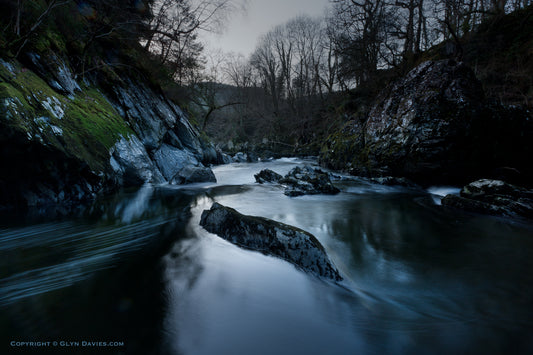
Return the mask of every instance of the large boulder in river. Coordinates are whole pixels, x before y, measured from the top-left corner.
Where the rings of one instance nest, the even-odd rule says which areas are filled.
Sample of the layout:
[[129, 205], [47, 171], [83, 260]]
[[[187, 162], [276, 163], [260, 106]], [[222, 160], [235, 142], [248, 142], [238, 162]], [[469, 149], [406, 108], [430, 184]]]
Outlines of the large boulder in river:
[[329, 176], [330, 175], [320, 169], [318, 169], [307, 165], [302, 167], [295, 167], [279, 182], [287, 186], [285, 191], [285, 195], [293, 197], [295, 196], [319, 194], [336, 194], [340, 192], [340, 190], [332, 184]]
[[300, 229], [285, 224], [261, 217], [243, 215], [231, 208], [214, 203], [210, 210], [204, 210], [201, 217], [200, 225], [210, 232], [218, 235], [226, 240], [243, 248], [279, 257], [310, 273], [337, 281], [342, 280], [337, 269], [329, 259], [322, 245], [313, 235]]
[[533, 190], [529, 190], [524, 188], [509, 184], [503, 181], [487, 179], [482, 179], [464, 186], [459, 195], [448, 195], [443, 198], [442, 203], [443, 205], [478, 213], [509, 216], [518, 216], [533, 219]]
[[335, 194], [341, 191], [331, 183], [330, 174], [329, 174], [319, 169], [306, 165], [302, 167], [296, 167], [293, 169], [283, 177], [283, 176], [269, 169], [265, 169], [254, 175], [256, 182], [261, 184], [266, 183], [279, 183], [285, 185], [285, 195], [292, 197], [305, 195], [324, 194]]
[[258, 173], [254, 175], [256, 182], [261, 184], [266, 183], [278, 183], [282, 178], [283, 180], [283, 176], [269, 169], [263, 169]]
[[213, 172], [210, 168], [201, 166], [187, 166], [179, 171], [170, 181], [171, 184], [187, 184], [191, 183], [212, 182], [217, 182], [216, 178]]
[[321, 153], [321, 163], [332, 168], [347, 170], [355, 175], [376, 176], [402, 176], [422, 183], [454, 182], [463, 183], [483, 176], [490, 176], [493, 170], [504, 165], [521, 170], [531, 170], [530, 164], [516, 153], [520, 148], [519, 143], [527, 152], [533, 152], [533, 127], [527, 111], [516, 108], [506, 108], [496, 104], [489, 104], [485, 99], [481, 84], [476, 78], [474, 72], [464, 64], [448, 60], [424, 62], [382, 92], [367, 116], [349, 123], [338, 133], [329, 137]]

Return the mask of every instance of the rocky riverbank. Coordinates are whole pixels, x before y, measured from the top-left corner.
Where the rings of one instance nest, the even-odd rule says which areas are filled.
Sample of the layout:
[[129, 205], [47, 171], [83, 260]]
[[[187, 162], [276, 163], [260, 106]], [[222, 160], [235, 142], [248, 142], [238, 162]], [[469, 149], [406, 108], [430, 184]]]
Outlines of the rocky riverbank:
[[527, 189], [510, 184], [500, 180], [481, 179], [464, 186], [461, 191], [459, 196], [455, 195], [447, 195], [442, 200], [443, 205], [472, 212], [495, 215], [514, 217], [521, 217], [533, 220], [533, 190]]
[[19, 60], [0, 58], [0, 163], [4, 167], [0, 182], [0, 208], [36, 206], [51, 204], [76, 204], [93, 198], [98, 194], [124, 186], [139, 186], [145, 183], [184, 183], [216, 180], [207, 165], [223, 161], [223, 155], [202, 137], [181, 109], [162, 94], [159, 89], [148, 84], [134, 71], [117, 70], [90, 73], [80, 78], [71, 71], [68, 59], [49, 51], [43, 54], [24, 53]]

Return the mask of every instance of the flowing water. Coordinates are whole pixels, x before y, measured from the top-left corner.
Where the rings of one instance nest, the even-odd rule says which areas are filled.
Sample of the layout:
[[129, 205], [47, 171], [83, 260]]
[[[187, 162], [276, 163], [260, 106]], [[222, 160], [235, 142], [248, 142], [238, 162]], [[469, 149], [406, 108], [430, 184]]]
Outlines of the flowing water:
[[[440, 205], [440, 195], [459, 191], [452, 187], [432, 187], [427, 191], [377, 185], [362, 179], [335, 181], [342, 193], [332, 196], [319, 195], [291, 198], [284, 195], [282, 186], [254, 184], [253, 174], [267, 167], [283, 175], [304, 161], [295, 159], [282, 159], [271, 162], [227, 165], [214, 168], [218, 183], [183, 186], [146, 186], [136, 191], [127, 191], [66, 215], [60, 211], [33, 211], [25, 216], [4, 214], [0, 221], [0, 353], [32, 352], [166, 354], [468, 354], [533, 353], [533, 228], [531, 224], [450, 210]], [[215, 201], [237, 209], [240, 213], [262, 216], [302, 228], [318, 238], [345, 279], [338, 285], [305, 273], [281, 259], [238, 248], [199, 227], [200, 214]], [[51, 345], [29, 346], [20, 342], [49, 341]], [[112, 347], [86, 345], [95, 342], [115, 342]]]

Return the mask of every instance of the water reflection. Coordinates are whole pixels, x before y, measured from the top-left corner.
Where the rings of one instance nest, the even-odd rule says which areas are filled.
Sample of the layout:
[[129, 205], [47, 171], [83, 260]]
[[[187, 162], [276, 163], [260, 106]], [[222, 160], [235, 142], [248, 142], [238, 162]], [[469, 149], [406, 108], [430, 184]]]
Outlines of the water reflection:
[[[38, 213], [30, 213], [26, 222], [14, 221], [9, 224], [4, 221], [0, 231], [0, 249], [3, 253], [0, 262], [0, 335], [2, 353], [10, 353], [9, 343], [13, 340], [28, 341], [123, 341], [126, 346], [111, 352], [132, 353], [161, 353], [163, 349], [159, 340], [166, 306], [164, 273], [160, 263], [161, 257], [170, 247], [171, 243], [184, 237], [186, 221], [190, 218], [189, 206], [196, 192], [180, 192], [146, 186], [137, 191], [126, 192], [97, 202], [85, 209], [76, 217], [65, 218], [61, 221], [43, 223]], [[82, 352], [88, 349], [67, 349], [71, 352]]]
[[[154, 354], [367, 354], [533, 353], [532, 325], [533, 297], [528, 291], [533, 285], [533, 228], [496, 218], [464, 214], [436, 205], [426, 191], [372, 185], [366, 180], [342, 181], [342, 193], [335, 196], [308, 196], [288, 198], [280, 186], [253, 184], [253, 174], [266, 167], [283, 174], [302, 162], [295, 159], [269, 163], [237, 164], [216, 168], [218, 185], [144, 187], [107, 198], [66, 217], [44, 218], [38, 214], [0, 221], [0, 340], [3, 347], [13, 339], [125, 341], [126, 347], [111, 353]], [[267, 217], [302, 228], [317, 236], [346, 280], [342, 287], [303, 273], [285, 261], [240, 248], [202, 229], [198, 223], [202, 211], [216, 201], [234, 208], [242, 213]]]
[[[187, 232], [192, 239], [182, 242], [178, 250], [193, 255], [194, 264], [166, 263], [169, 276], [170, 307], [165, 325], [180, 337], [166, 337], [173, 350], [188, 354], [233, 353], [285, 354], [304, 353], [385, 353], [389, 354], [420, 353], [503, 353], [512, 349], [527, 352], [533, 350], [529, 335], [533, 327], [529, 315], [533, 309], [532, 296], [523, 290], [533, 285], [532, 273], [518, 270], [533, 270], [531, 227], [518, 225], [494, 218], [461, 214], [435, 205], [430, 195], [422, 191], [377, 186], [375, 192], [366, 182], [345, 182], [344, 193], [336, 196], [307, 196], [295, 199], [284, 196], [276, 185], [216, 187], [196, 200]], [[271, 257], [240, 249], [202, 230], [197, 224], [201, 211], [210, 207], [213, 200], [235, 208], [242, 213], [267, 217], [300, 227], [316, 235], [346, 278], [346, 290], [301, 273], [289, 264]], [[239, 175], [241, 180], [249, 179], [250, 173], [242, 166]]]

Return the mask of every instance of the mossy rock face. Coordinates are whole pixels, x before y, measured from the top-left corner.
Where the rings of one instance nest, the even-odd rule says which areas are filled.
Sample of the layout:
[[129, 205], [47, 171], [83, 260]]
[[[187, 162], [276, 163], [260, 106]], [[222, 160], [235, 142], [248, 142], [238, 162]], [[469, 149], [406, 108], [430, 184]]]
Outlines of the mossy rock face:
[[0, 65], [0, 143], [2, 150], [1, 161], [4, 173], [0, 182], [0, 206], [17, 205], [36, 205], [62, 202], [75, 203], [93, 196], [103, 188], [112, 171], [109, 161], [109, 151], [121, 137], [128, 137], [133, 132], [122, 118], [97, 89], [89, 88], [77, 90], [75, 94], [66, 96], [54, 89], [38, 75], [15, 61], [1, 60]]
[[[199, 139], [199, 133], [188, 121], [181, 109], [166, 98], [159, 88], [151, 86], [136, 74], [107, 65], [78, 82], [70, 70], [67, 55], [60, 56], [49, 49], [38, 53], [21, 53], [22, 61], [0, 59], [0, 145], [2, 149], [0, 164], [15, 167], [0, 177], [0, 207], [52, 204], [63, 202], [74, 204], [93, 197], [102, 190], [111, 190], [119, 186], [140, 186], [145, 183], [162, 183], [174, 179], [174, 174], [164, 177], [159, 169], [170, 170], [176, 157], [184, 155], [193, 157], [180, 168], [193, 168], [180, 182], [188, 182], [202, 178], [213, 180], [214, 176], [209, 168], [204, 167], [200, 162], [210, 162], [217, 159], [217, 152], [208, 141]], [[166, 159], [158, 159], [157, 153], [164, 145], [173, 149]]]
[[319, 157], [320, 164], [325, 166], [330, 169], [346, 171], [354, 175], [366, 176], [370, 174], [367, 164], [368, 160], [368, 151], [365, 146], [364, 135], [364, 120], [354, 120], [347, 123], [340, 131], [330, 135], [322, 146]]
[[97, 89], [89, 88], [79, 92], [74, 96], [65, 96], [52, 89], [48, 84], [33, 72], [22, 67], [16, 63], [11, 63], [13, 70], [10, 76], [2, 75], [3, 82], [0, 83], [0, 99], [3, 104], [1, 110], [6, 113], [1, 123], [25, 134], [29, 140], [40, 142], [53, 147], [87, 163], [90, 168], [96, 171], [104, 171], [108, 169], [109, 151], [122, 136], [127, 137], [133, 132], [122, 118]]

